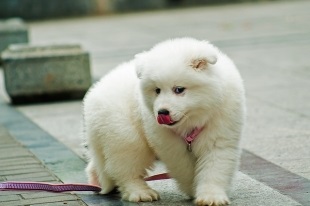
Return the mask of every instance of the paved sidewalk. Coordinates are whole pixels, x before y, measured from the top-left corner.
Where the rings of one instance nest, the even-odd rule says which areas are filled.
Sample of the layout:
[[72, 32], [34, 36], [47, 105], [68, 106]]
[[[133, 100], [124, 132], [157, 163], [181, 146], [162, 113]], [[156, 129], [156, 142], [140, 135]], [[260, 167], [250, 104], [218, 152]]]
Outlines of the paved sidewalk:
[[[233, 206], [257, 206], [266, 205], [275, 206], [282, 205], [287, 206], [310, 205], [310, 80], [310, 65], [309, 61], [310, 47], [310, 12], [310, 1], [298, 0], [217, 6], [117, 15], [30, 22], [31, 41], [35, 43], [58, 42], [72, 42], [79, 43], [91, 53], [93, 80], [97, 80], [111, 69], [121, 62], [131, 59], [135, 54], [148, 49], [156, 43], [166, 39], [181, 36], [190, 36], [202, 39], [207, 39], [218, 46], [234, 60], [244, 79], [247, 93], [248, 119], [242, 142], [243, 154], [240, 168], [230, 195]], [[32, 171], [44, 170], [47, 178], [52, 178], [51, 181], [74, 182], [86, 182], [84, 170], [86, 164], [83, 155], [81, 135], [82, 131], [82, 101], [74, 101], [18, 106], [11, 106], [5, 93], [2, 77], [0, 79], [0, 182], [20, 171], [20, 165], [16, 159], [17, 167], [6, 165], [16, 163], [8, 158], [22, 158], [26, 165], [22, 170], [31, 176], [22, 175], [15, 177], [36, 180]], [[49, 205], [61, 205], [65, 203], [73, 205], [139, 205], [147, 206], [154, 205], [194, 205], [177, 188], [173, 179], [148, 183], [161, 194], [162, 199], [156, 202], [135, 204], [121, 201], [118, 194], [102, 196], [86, 193], [60, 194], [73, 199], [54, 202]], [[0, 206], [5, 206], [24, 198], [22, 193], [0, 192]], [[34, 195], [34, 199], [57, 198], [54, 193], [41, 193], [40, 197]], [[157, 163], [154, 174], [165, 170], [162, 164]], [[10, 144], [12, 149], [1, 145]], [[29, 202], [25, 205], [37, 204], [35, 202]], [[4, 76], [0, 69], [0, 77]], [[34, 161], [30, 165], [26, 161]]]
[[[61, 181], [33, 154], [29, 150], [23, 146], [10, 135], [6, 128], [0, 125], [0, 181], [33, 181], [57, 183], [61, 183]], [[83, 206], [87, 205], [81, 200], [81, 198], [73, 194], [67, 193], [56, 193], [33, 191], [0, 191], [0, 205], [7, 206], [18, 206], [31, 205], [40, 206], [53, 204], [54, 205], [66, 205], [70, 206], [77, 205]]]
[[[87, 183], [84, 171], [86, 162], [57, 140], [39, 127], [13, 107], [7, 104], [0, 99], [0, 112], [1, 116], [0, 121], [0, 181], [34, 181], [51, 182], [80, 183]], [[106, 197], [100, 196], [92, 192], [53, 193], [47, 192], [32, 192], [0, 191], [0, 206], [31, 205], [41, 204], [46, 205], [74, 205], [78, 206], [83, 205], [105, 205], [116, 206], [122, 204], [117, 194]]]
[[[0, 167], [0, 181], [19, 181], [66, 182], [87, 182], [84, 174], [85, 162], [75, 154], [35, 124], [21, 113], [12, 107], [0, 101], [0, 112], [3, 118], [0, 121]], [[248, 151], [244, 150], [242, 155], [240, 171], [237, 175], [231, 196], [232, 205], [306, 205], [310, 202], [307, 194], [309, 193], [310, 181], [297, 175], [287, 171], [259, 157]], [[119, 193], [105, 196], [100, 196], [90, 192], [80, 193], [66, 193], [32, 192], [0, 191], [0, 205], [14, 206], [15, 205], [48, 205], [47, 203], [54, 205], [108, 205], [112, 206], [121, 205], [136, 205], [138, 204], [120, 201]], [[191, 201], [179, 191], [174, 180], [148, 182], [151, 186], [159, 191], [161, 195], [161, 200], [153, 203], [139, 203], [139, 205], [149, 206], [150, 205], [193, 205]], [[163, 172], [161, 163], [158, 162], [156, 169], [153, 174]], [[297, 189], [294, 185], [298, 185]]]

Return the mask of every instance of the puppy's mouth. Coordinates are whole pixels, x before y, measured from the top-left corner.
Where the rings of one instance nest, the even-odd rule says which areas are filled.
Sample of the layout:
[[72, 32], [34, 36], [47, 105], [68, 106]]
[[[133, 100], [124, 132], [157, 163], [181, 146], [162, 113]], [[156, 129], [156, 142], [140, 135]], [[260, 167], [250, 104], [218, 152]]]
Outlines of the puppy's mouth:
[[162, 124], [170, 126], [174, 125], [179, 121], [174, 121], [172, 120], [170, 115], [167, 115], [161, 114], [157, 116], [157, 122], [160, 124]]

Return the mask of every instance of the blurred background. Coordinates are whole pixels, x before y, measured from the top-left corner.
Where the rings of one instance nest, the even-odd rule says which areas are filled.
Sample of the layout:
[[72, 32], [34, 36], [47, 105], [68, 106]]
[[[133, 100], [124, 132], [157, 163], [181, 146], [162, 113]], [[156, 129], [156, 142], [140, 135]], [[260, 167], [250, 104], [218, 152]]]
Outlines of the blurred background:
[[211, 5], [227, 3], [248, 2], [270, 1], [272, 0], [54, 0], [50, 1], [40, 0], [0, 0], [0, 18], [19, 17], [32, 20], [49, 18], [74, 16], [106, 14], [116, 12], [123, 12], [147, 10], [162, 9], [193, 6]]

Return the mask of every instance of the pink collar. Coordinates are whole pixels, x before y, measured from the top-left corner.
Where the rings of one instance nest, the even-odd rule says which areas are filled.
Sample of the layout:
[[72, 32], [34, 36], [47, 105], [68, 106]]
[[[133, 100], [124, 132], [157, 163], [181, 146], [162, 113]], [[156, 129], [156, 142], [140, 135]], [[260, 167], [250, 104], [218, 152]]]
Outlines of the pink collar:
[[192, 149], [191, 146], [192, 142], [196, 139], [199, 134], [200, 134], [204, 127], [199, 128], [195, 127], [188, 135], [184, 137], [185, 143], [186, 141], [188, 151], [190, 151], [191, 153]]

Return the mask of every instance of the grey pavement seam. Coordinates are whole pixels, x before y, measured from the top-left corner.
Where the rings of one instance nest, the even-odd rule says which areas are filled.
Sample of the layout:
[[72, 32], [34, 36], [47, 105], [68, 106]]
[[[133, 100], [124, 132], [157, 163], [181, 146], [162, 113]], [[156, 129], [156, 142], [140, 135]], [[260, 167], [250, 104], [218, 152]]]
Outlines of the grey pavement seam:
[[310, 205], [310, 180], [307, 179], [286, 170], [264, 159], [257, 156], [249, 151], [243, 150], [243, 154], [242, 154], [240, 171], [265, 184], [272, 188], [277, 189], [280, 193], [290, 197], [303, 205]]
[[[233, 38], [221, 40], [213, 40], [212, 43], [217, 46], [226, 50], [230, 48], [250, 47], [253, 48], [253, 46], [266, 46], [268, 47], [281, 44], [288, 44], [288, 41], [290, 44], [297, 43], [309, 43], [310, 41], [309, 37], [310, 33], [308, 32], [303, 32], [301, 33], [293, 33], [273, 35], [257, 37], [239, 38]], [[109, 60], [114, 59], [118, 59], [122, 57], [126, 57], [133, 56], [138, 52], [142, 51], [149, 47], [148, 43], [143, 45], [135, 45], [130, 48], [125, 48], [118, 52], [116, 52], [111, 48], [96, 51], [92, 53], [92, 57], [99, 59], [105, 58]]]
[[263, 99], [256, 97], [252, 95], [246, 95], [253, 99], [259, 102], [261, 102], [272, 107], [283, 110], [284, 111], [297, 115], [301, 118], [310, 119], [310, 116], [306, 114], [301, 113], [290, 108], [282, 106], [279, 105], [265, 99]]

